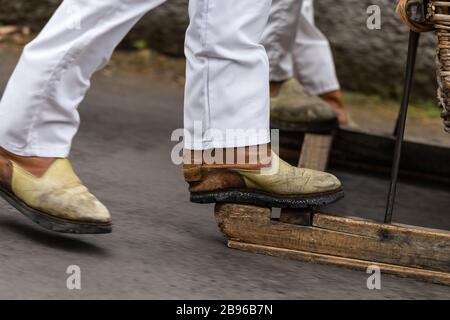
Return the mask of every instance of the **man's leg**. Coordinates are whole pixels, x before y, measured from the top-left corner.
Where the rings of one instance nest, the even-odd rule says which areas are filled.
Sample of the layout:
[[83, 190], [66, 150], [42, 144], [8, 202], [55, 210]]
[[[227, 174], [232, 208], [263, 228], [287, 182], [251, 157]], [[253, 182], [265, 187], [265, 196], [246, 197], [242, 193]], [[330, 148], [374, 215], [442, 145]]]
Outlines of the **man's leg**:
[[267, 51], [270, 64], [270, 75], [272, 95], [276, 95], [282, 82], [294, 76], [292, 50], [295, 40], [299, 17], [298, 13], [302, 7], [302, 0], [273, 0], [268, 21], [263, 34], [262, 42]]
[[303, 85], [309, 94], [319, 96], [331, 105], [337, 111], [341, 124], [346, 122], [339, 82], [337, 76], [333, 57], [329, 41], [315, 25], [313, 0], [303, 0], [303, 4], [299, 16], [296, 39], [292, 48], [292, 56], [294, 63], [294, 70], [295, 76]]
[[[193, 141], [186, 141], [186, 148], [198, 150], [214, 148], [223, 148], [262, 144], [269, 143], [269, 74], [267, 56], [264, 48], [260, 43], [261, 34], [267, 21], [271, 0], [226, 0], [191, 0], [189, 5], [190, 23], [186, 35], [187, 76], [185, 102], [185, 127]], [[225, 137], [225, 131], [235, 129], [252, 129], [238, 138], [239, 141]], [[201, 126], [203, 130], [195, 130], [194, 126]]]
[[78, 128], [79, 120], [77, 109], [89, 87], [92, 74], [106, 63], [117, 45], [139, 19], [147, 12], [165, 0], [65, 0], [36, 39], [27, 45], [3, 95], [0, 106], [0, 194], [23, 213], [38, 223], [55, 231], [79, 233], [91, 233], [108, 232], [110, 228], [110, 216], [108, 211], [81, 183], [73, 171], [68, 160], [64, 159], [69, 153], [72, 140]]
[[271, 0], [191, 0], [189, 9], [191, 19], [186, 38], [187, 71], [185, 109], [186, 146], [184, 171], [185, 179], [190, 184], [191, 200], [199, 203], [222, 202], [248, 203], [265, 206], [284, 207], [306, 207], [327, 204], [342, 197], [341, 185], [338, 179], [330, 174], [293, 167], [278, 158], [276, 154], [265, 148], [269, 142], [269, 67], [265, 51], [260, 41], [267, 19], [270, 7]]
[[329, 42], [319, 29], [315, 26], [313, 0], [303, 0], [303, 5], [300, 12], [297, 29], [297, 33], [294, 44], [292, 48], [292, 55], [294, 62], [295, 72], [295, 76], [311, 94], [318, 95], [328, 92], [339, 90], [340, 86], [336, 74], [334, 62]]
[[[332, 108], [321, 99], [308, 93], [293, 77], [298, 75], [294, 71], [294, 59], [300, 60], [304, 57], [294, 56], [294, 48], [299, 38], [299, 28], [303, 27], [300, 19], [304, 19], [302, 11], [304, 7], [304, 0], [274, 0], [271, 9], [269, 21], [264, 32], [263, 43], [267, 50], [270, 62], [271, 116], [272, 126], [282, 129], [289, 129], [293, 128], [309, 131], [332, 125], [336, 122], [336, 114]], [[313, 63], [315, 65], [323, 63], [320, 56], [315, 56]], [[309, 76], [318, 76], [309, 74]]]
[[25, 47], [24, 51], [3, 95], [0, 105], [0, 146], [18, 155], [25, 156], [54, 157], [66, 157], [69, 153], [72, 140], [78, 128], [79, 120], [77, 109], [89, 87], [92, 74], [107, 62], [114, 49], [131, 28], [146, 12], [165, 0], [95, 0], [65, 0], [38, 37]]

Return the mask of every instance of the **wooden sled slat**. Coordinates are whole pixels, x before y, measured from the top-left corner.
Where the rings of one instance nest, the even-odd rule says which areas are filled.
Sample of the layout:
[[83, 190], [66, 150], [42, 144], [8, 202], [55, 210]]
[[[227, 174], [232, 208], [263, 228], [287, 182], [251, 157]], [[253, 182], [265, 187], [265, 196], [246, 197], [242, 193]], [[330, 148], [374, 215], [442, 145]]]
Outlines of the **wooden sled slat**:
[[312, 225], [319, 228], [369, 237], [380, 240], [394, 238], [391, 239], [399, 242], [408, 242], [418, 240], [421, 242], [428, 241], [433, 241], [434, 244], [450, 244], [450, 231], [440, 230], [437, 234], [436, 229], [413, 227], [407, 225], [397, 224], [383, 224], [361, 218], [351, 217], [345, 217], [316, 213], [313, 218]]
[[332, 135], [316, 134], [306, 134], [304, 139], [300, 158], [298, 167], [307, 168], [315, 170], [323, 171], [327, 168], [329, 156], [333, 139]]

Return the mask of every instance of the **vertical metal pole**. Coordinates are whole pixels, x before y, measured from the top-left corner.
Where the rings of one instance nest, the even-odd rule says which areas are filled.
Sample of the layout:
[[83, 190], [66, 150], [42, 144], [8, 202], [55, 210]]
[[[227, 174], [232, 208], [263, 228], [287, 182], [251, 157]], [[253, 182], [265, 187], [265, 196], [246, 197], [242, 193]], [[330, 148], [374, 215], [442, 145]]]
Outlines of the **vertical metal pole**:
[[399, 117], [396, 126], [396, 139], [392, 171], [391, 182], [387, 202], [385, 218], [385, 223], [391, 223], [392, 221], [394, 207], [396, 198], [398, 177], [400, 162], [405, 130], [408, 107], [412, 84], [413, 80], [416, 57], [420, 34], [410, 30], [407, 63], [403, 95]]

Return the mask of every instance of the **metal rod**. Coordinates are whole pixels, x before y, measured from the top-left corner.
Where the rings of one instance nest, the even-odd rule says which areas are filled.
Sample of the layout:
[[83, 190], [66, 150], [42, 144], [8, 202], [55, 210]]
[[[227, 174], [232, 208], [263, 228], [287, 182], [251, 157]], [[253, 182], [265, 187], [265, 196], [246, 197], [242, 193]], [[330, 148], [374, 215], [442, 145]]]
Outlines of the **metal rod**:
[[401, 119], [402, 114], [401, 113], [401, 109], [400, 109], [397, 117], [395, 127], [393, 133], [393, 137], [397, 137], [398, 135]]
[[387, 202], [385, 218], [385, 223], [391, 223], [392, 221], [397, 189], [398, 176], [405, 130], [407, 114], [409, 102], [415, 67], [417, 51], [420, 35], [420, 34], [410, 30], [407, 61], [403, 95], [402, 100], [399, 117], [396, 126], [396, 139], [392, 171], [391, 182]]

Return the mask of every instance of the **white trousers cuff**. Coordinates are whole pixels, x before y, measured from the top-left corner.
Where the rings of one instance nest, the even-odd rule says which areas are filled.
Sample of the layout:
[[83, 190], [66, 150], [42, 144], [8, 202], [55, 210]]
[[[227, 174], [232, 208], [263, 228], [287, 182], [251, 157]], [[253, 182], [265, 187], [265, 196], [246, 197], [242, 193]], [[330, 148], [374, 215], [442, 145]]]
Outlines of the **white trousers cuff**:
[[24, 148], [15, 146], [11, 144], [7, 141], [3, 141], [0, 137], [0, 146], [10, 152], [16, 155], [27, 157], [37, 156], [42, 157], [61, 158], [65, 158], [69, 156], [70, 150], [70, 146], [62, 146], [58, 145], [48, 146], [28, 146]]

